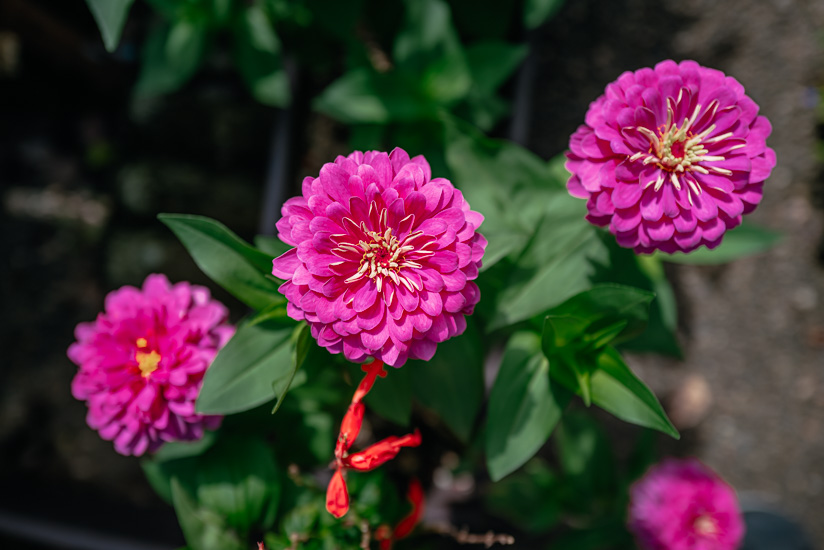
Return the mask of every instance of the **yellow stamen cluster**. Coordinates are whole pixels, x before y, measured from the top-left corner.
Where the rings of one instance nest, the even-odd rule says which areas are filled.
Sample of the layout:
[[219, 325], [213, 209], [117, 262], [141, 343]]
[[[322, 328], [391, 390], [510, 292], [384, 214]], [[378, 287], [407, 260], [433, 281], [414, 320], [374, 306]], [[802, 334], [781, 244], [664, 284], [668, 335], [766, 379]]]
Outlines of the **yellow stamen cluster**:
[[141, 372], [141, 376], [147, 378], [158, 368], [161, 357], [159, 353], [153, 350], [148, 352], [144, 351], [148, 344], [147, 340], [144, 338], [137, 338], [136, 345], [138, 349], [135, 355], [135, 359]]
[[[719, 142], [732, 136], [732, 132], [706, 139], [717, 128], [714, 123], [698, 134], [692, 134], [691, 129], [701, 115], [702, 107], [699, 103], [690, 116], [685, 118], [680, 127], [674, 122], [674, 113], [675, 107], [672, 98], [668, 98], [667, 119], [666, 123], [658, 129], [657, 133], [641, 125], [635, 128], [650, 141], [649, 151], [636, 153], [629, 158], [630, 161], [642, 160], [643, 164], [656, 164], [661, 170], [656, 179], [648, 182], [645, 188], [654, 184], [654, 190], [658, 191], [667, 179], [666, 173], [669, 173], [669, 179], [677, 190], [681, 190], [682, 181], [679, 176], [691, 170], [703, 174], [715, 173], [730, 176], [732, 171], [705, 163], [723, 161], [726, 157], [718, 155], [708, 155], [708, 150], [705, 145]], [[688, 198], [692, 201], [692, 192], [699, 197], [702, 192], [701, 188], [691, 177], [683, 180], [688, 186]], [[717, 101], [712, 101], [707, 110], [712, 112], [711, 117], [715, 116], [719, 105]], [[744, 145], [736, 145], [730, 149], [742, 148]], [[680, 94], [676, 102], [682, 101]]]

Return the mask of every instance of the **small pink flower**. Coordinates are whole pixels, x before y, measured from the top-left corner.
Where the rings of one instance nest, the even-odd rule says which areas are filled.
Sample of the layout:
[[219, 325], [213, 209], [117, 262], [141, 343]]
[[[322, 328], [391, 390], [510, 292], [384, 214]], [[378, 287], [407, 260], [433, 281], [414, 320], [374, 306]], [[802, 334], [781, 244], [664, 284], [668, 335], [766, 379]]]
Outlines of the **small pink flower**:
[[588, 221], [600, 226], [608, 226], [620, 245], [644, 254], [659, 249], [666, 252], [691, 251], [702, 245], [713, 248], [720, 243], [725, 231], [740, 225], [743, 215], [752, 211], [761, 200], [763, 184], [776, 162], [775, 152], [765, 144], [772, 127], [765, 117], [757, 115], [759, 108], [745, 93], [741, 84], [719, 71], [703, 67], [692, 61], [675, 62], [668, 60], [650, 68], [625, 73], [607, 87], [605, 93], [591, 104], [584, 123], [571, 137], [566, 167], [572, 174], [567, 185], [572, 196], [587, 199]]
[[444, 178], [431, 179], [430, 167], [422, 156], [410, 159], [406, 152], [397, 148], [389, 155], [382, 152], [356, 152], [324, 165], [318, 178], [305, 178], [302, 195], [286, 201], [277, 226], [281, 240], [295, 247], [273, 261], [273, 274], [286, 281], [279, 289], [288, 299], [288, 313], [294, 320], [306, 320], [319, 344], [333, 353], [343, 353], [347, 359], [356, 363], [372, 356], [393, 367], [402, 366], [408, 358], [429, 360], [435, 352], [436, 344], [462, 333], [467, 325], [464, 316], [471, 314], [481, 295], [473, 280], [477, 277], [487, 240], [476, 231], [484, 216], [471, 210], [460, 191]]
[[668, 459], [650, 469], [644, 477], [632, 486], [629, 512], [629, 526], [643, 550], [736, 550], [743, 538], [744, 526], [734, 490], [706, 466], [694, 459], [684, 460]]
[[72, 382], [72, 393], [77, 399], [86, 401], [88, 408], [87, 421], [90, 427], [98, 431], [103, 439], [113, 441], [117, 453], [137, 456], [157, 450], [165, 441], [200, 439], [205, 429], [216, 429], [222, 417], [195, 414], [195, 404], [204, 374], [219, 350], [233, 336], [234, 328], [226, 322], [227, 308], [211, 297], [207, 288], [183, 282], [171, 285], [165, 275], [155, 274], [147, 277], [142, 289], [126, 286], [107, 294], [104, 310], [93, 323], [79, 323], [75, 332], [77, 341], [68, 348], [68, 357], [80, 367]]

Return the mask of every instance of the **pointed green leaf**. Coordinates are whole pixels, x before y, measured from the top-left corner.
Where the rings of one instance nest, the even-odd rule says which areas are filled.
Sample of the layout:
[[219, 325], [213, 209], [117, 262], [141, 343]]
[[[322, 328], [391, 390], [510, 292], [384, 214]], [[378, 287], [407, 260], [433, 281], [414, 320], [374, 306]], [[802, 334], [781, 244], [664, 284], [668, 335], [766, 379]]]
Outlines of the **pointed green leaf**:
[[131, 6], [134, 0], [85, 0], [92, 13], [102, 36], [107, 51], [112, 52], [116, 49], [119, 42], [123, 28]]
[[518, 468], [533, 456], [548, 439], [570, 397], [569, 393], [559, 387], [550, 385], [549, 373], [550, 365], [541, 352], [541, 344], [539, 335], [529, 332], [523, 332], [512, 335], [506, 347], [499, 372], [490, 394], [485, 445], [488, 470], [493, 481], [497, 481]]
[[150, 31], [143, 48], [141, 70], [135, 88], [135, 93], [139, 95], [152, 96], [174, 92], [183, 86], [196, 72], [204, 56], [207, 44], [207, 29], [201, 22], [182, 19], [171, 25], [162, 25], [154, 28]]
[[205, 274], [240, 300], [255, 309], [262, 310], [283, 302], [283, 298], [277, 291], [278, 285], [277, 280], [270, 275], [272, 268], [272, 257], [250, 246], [222, 224], [214, 220], [200, 216], [169, 214], [161, 214], [157, 217], [174, 232], [192, 256], [195, 262]]
[[273, 382], [272, 388], [276, 398], [276, 402], [272, 409], [271, 414], [275, 414], [283, 403], [283, 399], [292, 385], [299, 385], [305, 382], [307, 377], [305, 371], [299, 371], [307, 357], [313, 341], [310, 330], [307, 324], [302, 323], [292, 337], [293, 341], [293, 348], [292, 367], [291, 372], [288, 377], [284, 377], [277, 379]]
[[655, 429], [671, 436], [676, 439], [680, 437], [678, 432], [669, 420], [656, 397], [647, 387], [630, 369], [624, 362], [619, 353], [613, 348], [606, 348], [597, 358], [597, 368], [592, 375], [591, 381], [592, 389], [592, 400], [595, 404], [619, 418], [634, 424]]
[[246, 7], [239, 17], [235, 31], [235, 57], [238, 68], [253, 96], [262, 104], [278, 107], [287, 107], [291, 100], [291, 92], [289, 80], [282, 61], [280, 40], [275, 32], [274, 26], [261, 5], [253, 4]]
[[200, 414], [230, 414], [246, 410], [276, 398], [275, 387], [281, 388], [295, 375], [293, 332], [299, 329], [293, 320], [268, 320], [254, 325], [241, 325], [234, 336], [219, 353], [206, 373], [196, 406]]
[[441, 104], [452, 104], [466, 95], [470, 88], [472, 80], [461, 43], [453, 26], [449, 5], [441, 0], [405, 0], [406, 15], [403, 27], [397, 35], [393, 50], [393, 58], [399, 70], [414, 77], [413, 81], [424, 96]]

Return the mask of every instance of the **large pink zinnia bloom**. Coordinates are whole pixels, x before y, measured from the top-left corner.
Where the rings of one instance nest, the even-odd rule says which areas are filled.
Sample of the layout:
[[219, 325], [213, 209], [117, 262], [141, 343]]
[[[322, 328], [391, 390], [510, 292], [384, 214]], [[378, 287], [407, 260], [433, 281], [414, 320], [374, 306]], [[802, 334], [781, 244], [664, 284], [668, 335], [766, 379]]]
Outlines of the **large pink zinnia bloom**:
[[371, 356], [391, 366], [400, 367], [408, 358], [429, 360], [433, 355], [437, 344], [465, 331], [465, 315], [471, 314], [480, 297], [476, 279], [487, 240], [476, 231], [484, 216], [471, 210], [459, 191], [445, 178], [432, 179], [429, 165], [421, 155], [411, 160], [406, 152], [397, 148], [389, 155], [383, 152], [356, 152], [324, 165], [318, 178], [307, 177], [303, 182], [302, 195], [286, 201], [277, 225], [280, 239], [295, 247], [273, 261], [273, 275], [287, 281], [279, 288], [288, 300], [288, 314], [295, 320], [306, 320], [319, 344], [357, 363]]
[[195, 404], [204, 374], [219, 350], [233, 336], [234, 328], [226, 322], [227, 308], [211, 298], [208, 288], [181, 282], [172, 286], [163, 274], [148, 275], [141, 289], [125, 286], [108, 294], [105, 301], [105, 309], [94, 322], [78, 324], [75, 333], [77, 341], [68, 348], [68, 357], [80, 367], [72, 383], [72, 393], [78, 399], [86, 401], [88, 407], [87, 422], [103, 439], [113, 441], [117, 453], [137, 456], [157, 450], [165, 441], [200, 439], [205, 429], [216, 429], [222, 417], [195, 414]]
[[741, 542], [744, 532], [744, 525], [734, 490], [706, 466], [694, 459], [682, 460], [668, 459], [650, 469], [644, 477], [632, 486], [629, 513], [629, 527], [644, 550], [735, 550]]
[[775, 152], [765, 145], [772, 128], [767, 118], [757, 115], [759, 108], [745, 93], [741, 83], [717, 70], [702, 67], [693, 61], [674, 62], [669, 60], [650, 68], [625, 73], [607, 87], [605, 93], [591, 104], [585, 122], [571, 137], [566, 167], [572, 174], [567, 186], [572, 195], [587, 199], [588, 221], [600, 226], [608, 226], [620, 245], [644, 254], [659, 249], [666, 252], [691, 251], [702, 245], [712, 248], [719, 244], [725, 231], [741, 224], [742, 215], [751, 212], [761, 200], [763, 184], [776, 162]]

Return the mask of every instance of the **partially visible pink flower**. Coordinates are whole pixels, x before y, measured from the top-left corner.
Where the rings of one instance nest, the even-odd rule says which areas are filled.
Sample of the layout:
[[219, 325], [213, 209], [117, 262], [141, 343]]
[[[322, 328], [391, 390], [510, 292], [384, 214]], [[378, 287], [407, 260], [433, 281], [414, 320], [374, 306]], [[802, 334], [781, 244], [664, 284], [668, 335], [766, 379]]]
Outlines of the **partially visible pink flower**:
[[356, 152], [324, 165], [318, 178], [307, 177], [303, 182], [302, 195], [286, 201], [278, 226], [280, 240], [295, 247], [273, 261], [273, 274], [286, 281], [279, 289], [288, 299], [288, 314], [295, 320], [306, 320], [319, 344], [333, 353], [342, 353], [354, 363], [373, 357], [397, 368], [409, 358], [429, 360], [435, 352], [436, 344], [462, 333], [466, 327], [465, 315], [471, 314], [481, 295], [473, 280], [477, 277], [487, 240], [476, 231], [484, 216], [471, 210], [460, 191], [444, 178], [431, 178], [430, 167], [422, 155], [411, 159], [404, 150], [396, 149], [389, 155], [382, 152]]
[[643, 550], [735, 550], [743, 539], [744, 525], [734, 490], [706, 466], [694, 459], [683, 460], [669, 459], [651, 468], [644, 477], [632, 486], [629, 513], [629, 526]]
[[752, 211], [761, 200], [763, 184], [777, 161], [774, 151], [765, 144], [772, 127], [738, 81], [717, 70], [703, 67], [692, 61], [676, 62], [669, 60], [650, 68], [624, 73], [606, 88], [606, 92], [590, 105], [585, 122], [571, 137], [566, 167], [572, 174], [567, 185], [572, 196], [587, 199], [588, 221], [600, 226], [608, 226], [620, 245], [644, 254], [659, 249], [666, 252], [691, 251], [702, 245], [713, 248], [721, 242], [724, 232], [739, 225], [743, 215]]
[[233, 336], [234, 328], [226, 322], [227, 308], [212, 298], [207, 288], [183, 282], [171, 285], [164, 274], [148, 275], [141, 289], [125, 286], [108, 294], [105, 301], [105, 309], [94, 322], [78, 324], [75, 333], [77, 341], [68, 348], [68, 357], [80, 367], [72, 382], [72, 393], [76, 398], [88, 402], [87, 422], [103, 439], [113, 441], [117, 453], [137, 456], [157, 450], [165, 441], [197, 440], [202, 437], [205, 429], [216, 429], [221, 421], [221, 416], [206, 416], [195, 413], [195, 405], [205, 372], [220, 349]]

